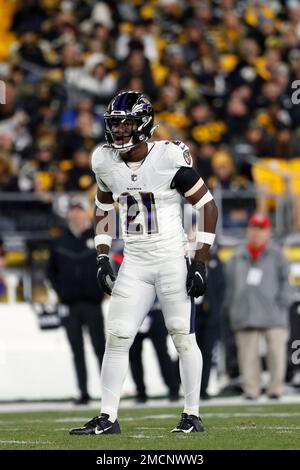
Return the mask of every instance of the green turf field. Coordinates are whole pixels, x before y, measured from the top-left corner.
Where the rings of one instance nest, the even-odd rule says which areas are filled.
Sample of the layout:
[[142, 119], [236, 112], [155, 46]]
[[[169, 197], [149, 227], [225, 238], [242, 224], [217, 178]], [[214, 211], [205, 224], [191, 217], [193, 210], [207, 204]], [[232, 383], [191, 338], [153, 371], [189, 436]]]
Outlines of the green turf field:
[[97, 411], [85, 410], [49, 412], [5, 413], [0, 414], [0, 449], [72, 449], [121, 450], [127, 449], [148, 450], [190, 450], [223, 449], [300, 449], [300, 405], [272, 405], [261, 405], [229, 406], [218, 407], [212, 406], [202, 408], [202, 415], [206, 433], [182, 434], [171, 434], [170, 430], [176, 425], [180, 415], [180, 410], [176, 408], [153, 408], [125, 409], [120, 411], [121, 435], [89, 436], [72, 436], [68, 435], [68, 429], [82, 424], [89, 419], [97, 414]]

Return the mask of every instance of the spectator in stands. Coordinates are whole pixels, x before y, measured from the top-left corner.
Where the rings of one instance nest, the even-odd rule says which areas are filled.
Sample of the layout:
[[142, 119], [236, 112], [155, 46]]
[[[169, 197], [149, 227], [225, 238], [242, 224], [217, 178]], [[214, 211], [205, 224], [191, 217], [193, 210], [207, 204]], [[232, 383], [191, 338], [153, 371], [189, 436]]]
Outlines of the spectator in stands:
[[187, 63], [191, 63], [199, 59], [199, 53], [198, 49], [200, 41], [203, 39], [203, 31], [202, 26], [200, 22], [191, 17], [185, 23], [184, 27], [184, 31], [186, 39], [185, 43], [183, 47], [183, 52], [186, 59]]
[[[60, 126], [63, 131], [68, 131], [75, 128], [78, 116], [82, 112], [93, 113], [94, 107], [92, 98], [87, 96], [86, 94], [80, 94], [77, 98], [76, 103], [74, 103], [74, 107], [70, 108], [66, 108], [63, 112], [60, 117]], [[65, 155], [64, 158], [70, 158], [70, 155]]]
[[226, 281], [227, 285], [225, 305], [229, 310], [229, 314], [231, 326], [235, 333], [238, 351], [239, 366], [245, 398], [256, 399], [261, 395], [261, 387], [260, 338], [264, 337], [267, 344], [267, 366], [270, 376], [266, 394], [271, 398], [277, 399], [282, 396], [287, 362], [286, 357], [288, 330], [288, 309], [290, 301], [290, 291], [288, 279], [289, 266], [279, 247], [270, 241], [271, 223], [269, 218], [260, 214], [254, 214], [249, 220], [246, 245], [237, 250], [227, 265]]
[[36, 146], [34, 158], [24, 164], [20, 169], [19, 184], [22, 191], [43, 192], [51, 191], [53, 189], [54, 177], [56, 170], [56, 164], [54, 160], [54, 151], [53, 142], [46, 137], [38, 140]]
[[105, 343], [103, 321], [101, 309], [101, 302], [104, 294], [99, 288], [96, 278], [96, 265], [93, 232], [89, 211], [89, 205], [86, 199], [75, 195], [71, 200], [68, 211], [68, 227], [61, 237], [53, 240], [48, 268], [48, 277], [59, 298], [60, 303], [64, 305], [66, 313], [62, 320], [71, 347], [80, 395], [76, 404], [87, 404], [90, 399], [88, 391], [83, 336], [84, 327], [88, 328], [92, 343], [100, 370], [104, 351]]
[[132, 24], [132, 30], [130, 31], [121, 32], [117, 39], [115, 48], [116, 52], [116, 57], [118, 60], [122, 60], [126, 58], [130, 52], [130, 48], [133, 41], [143, 43], [145, 56], [148, 60], [152, 62], [156, 62], [158, 58], [158, 54], [157, 45], [153, 34], [151, 30], [151, 22], [147, 22], [142, 20], [139, 20]]
[[262, 157], [271, 156], [272, 142], [273, 142], [272, 137], [268, 134], [264, 128], [259, 122], [252, 120], [249, 124], [244, 134], [234, 136], [230, 142], [230, 146], [234, 159], [235, 164], [240, 174], [246, 177], [247, 179], [252, 180], [252, 176], [251, 169], [252, 165], [258, 158]]
[[143, 91], [152, 99], [156, 98], [157, 91], [150, 66], [149, 60], [145, 57], [144, 52], [144, 47], [142, 43], [138, 41], [132, 41], [129, 45], [129, 52], [127, 57], [120, 66], [120, 75], [117, 84], [117, 89], [119, 90], [128, 89], [128, 84], [130, 80], [134, 77], [141, 78], [143, 81]]
[[24, 26], [20, 32], [19, 30], [20, 38], [20, 44], [15, 53], [16, 55], [14, 59], [16, 63], [21, 62], [26, 68], [26, 63], [37, 66], [44, 67], [48, 65], [38, 38], [38, 36], [34, 28], [29, 26]]
[[187, 76], [187, 66], [186, 59], [184, 55], [184, 51], [182, 47], [178, 44], [171, 44], [166, 48], [165, 53], [165, 63], [170, 71], [170, 75], [177, 74], [181, 77]]
[[209, 178], [213, 176], [212, 163], [212, 158], [216, 151], [216, 146], [209, 142], [198, 145], [194, 142], [186, 139], [186, 143], [189, 147], [194, 161], [194, 166], [205, 182], [208, 182]]
[[191, 138], [196, 142], [200, 144], [213, 143], [220, 143], [224, 141], [226, 130], [226, 124], [222, 121], [217, 119], [214, 114], [213, 110], [207, 102], [202, 101], [192, 103], [189, 115], [191, 121], [188, 123], [187, 130]]
[[90, 154], [84, 149], [80, 149], [76, 150], [73, 156], [73, 166], [67, 173], [67, 181], [65, 187], [66, 191], [86, 191], [90, 189], [95, 185], [94, 176], [90, 163]]
[[232, 94], [229, 99], [227, 104], [226, 111], [226, 116], [225, 118], [227, 126], [227, 131], [228, 137], [232, 137], [234, 135], [242, 134], [246, 129], [249, 121], [249, 117], [250, 113], [246, 100], [243, 99], [236, 94]]
[[212, 161], [212, 167], [215, 175], [209, 179], [208, 184], [213, 190], [217, 198], [219, 192], [221, 208], [221, 212], [223, 228], [237, 228], [246, 227], [250, 213], [254, 211], [255, 205], [254, 194], [252, 184], [244, 177], [236, 174], [234, 162], [229, 152], [225, 149], [221, 149], [215, 152]]
[[29, 132], [27, 127], [28, 121], [28, 116], [22, 109], [18, 109], [11, 118], [1, 121], [0, 126], [0, 134], [6, 133], [7, 131], [9, 135], [13, 136], [14, 146], [18, 152], [22, 152], [31, 144], [32, 140]]
[[0, 109], [0, 121], [11, 117], [15, 111], [17, 103], [17, 97], [19, 89], [13, 78], [13, 73], [8, 63], [6, 62], [1, 64], [0, 78], [2, 80], [0, 88], [0, 100], [1, 104]]
[[0, 192], [8, 192], [6, 191], [15, 192], [19, 192], [18, 181], [13, 171], [12, 164], [10, 157], [10, 155], [2, 150], [0, 150]]
[[107, 58], [103, 54], [97, 53], [92, 54], [86, 59], [82, 73], [78, 79], [72, 84], [80, 90], [84, 91], [94, 98], [96, 103], [106, 103], [110, 100], [116, 89], [116, 81], [114, 77], [107, 72], [106, 62]]
[[299, 139], [292, 130], [290, 125], [282, 122], [278, 122], [276, 126], [276, 131], [270, 155], [278, 158], [288, 160], [294, 158], [300, 158], [300, 146]]
[[109, 29], [104, 23], [100, 21], [101, 22], [95, 22], [92, 26], [89, 36], [90, 36], [89, 43], [89, 50], [105, 54], [108, 56], [110, 52], [111, 44], [113, 42], [113, 38], [110, 33]]
[[2, 150], [6, 152], [11, 154], [13, 152], [14, 148], [14, 135], [12, 131], [8, 129], [3, 128], [1, 129], [0, 127], [0, 150]]
[[41, 79], [34, 87], [34, 92], [30, 93], [30, 89], [25, 88], [19, 92], [21, 92], [20, 100], [22, 108], [26, 111], [28, 118], [28, 127], [34, 140], [47, 130], [47, 133], [56, 133], [56, 123], [62, 111], [65, 107], [66, 96], [66, 92], [63, 85], [62, 71], [58, 71], [58, 80], [54, 81], [51, 77], [51, 74], [49, 70], [46, 78]]
[[58, 138], [59, 158], [62, 160], [70, 159], [74, 153], [78, 148], [83, 148], [90, 152], [93, 150], [99, 140], [104, 137], [102, 124], [97, 117], [91, 111], [81, 111], [76, 118], [76, 124], [75, 128], [66, 131], [60, 132]]
[[[115, 5], [111, 2], [69, 2], [67, 6], [63, 3], [31, 1], [9, 7], [16, 11], [6, 29], [8, 38], [0, 46], [1, 63], [0, 77], [6, 84], [5, 102], [0, 106], [0, 125], [12, 121], [17, 109], [25, 110], [29, 122], [18, 123], [17, 138], [13, 137], [21, 168], [28, 157], [28, 145], [40, 137], [40, 126], [47, 126], [54, 132], [59, 160], [70, 160], [75, 150], [82, 146], [89, 151], [104, 138], [102, 119], [102, 103], [113, 91], [116, 81], [119, 88], [128, 87], [143, 91], [156, 100], [157, 114], [161, 127], [158, 131], [161, 138], [190, 139], [201, 145], [219, 145], [227, 142], [235, 146], [233, 151], [238, 171], [251, 181], [251, 163], [241, 162], [244, 136], [248, 140], [249, 123], [257, 121], [269, 138], [262, 140], [252, 128], [248, 142], [258, 156], [281, 156], [286, 149], [287, 158], [298, 152], [297, 139], [300, 117], [299, 106], [291, 103], [290, 84], [300, 76], [300, 56], [298, 48], [298, 30], [293, 16], [297, 10], [279, 1], [267, 6], [246, 4], [242, 7], [234, 2], [188, 2], [164, 1], [145, 6], [140, 2], [135, 5]], [[276, 130], [276, 119], [284, 113], [290, 116], [291, 129]], [[82, 92], [90, 94], [90, 109], [76, 109]]]
[[184, 105], [182, 101], [181, 91], [171, 85], [165, 85], [160, 89], [159, 96], [159, 100], [157, 104], [157, 121], [160, 126], [164, 126], [169, 134], [169, 138], [176, 140], [184, 137], [183, 136], [182, 129], [187, 125], [188, 119], [185, 113], [184, 109]]

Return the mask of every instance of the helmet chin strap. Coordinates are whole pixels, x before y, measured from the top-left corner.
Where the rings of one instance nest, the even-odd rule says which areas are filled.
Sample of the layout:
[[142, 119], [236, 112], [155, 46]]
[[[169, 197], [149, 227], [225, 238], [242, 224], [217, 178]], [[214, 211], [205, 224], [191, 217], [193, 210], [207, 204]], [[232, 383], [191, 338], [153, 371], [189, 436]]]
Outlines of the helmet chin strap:
[[158, 124], [152, 128], [150, 132], [150, 136], [152, 137], [152, 136], [155, 131], [160, 125]]

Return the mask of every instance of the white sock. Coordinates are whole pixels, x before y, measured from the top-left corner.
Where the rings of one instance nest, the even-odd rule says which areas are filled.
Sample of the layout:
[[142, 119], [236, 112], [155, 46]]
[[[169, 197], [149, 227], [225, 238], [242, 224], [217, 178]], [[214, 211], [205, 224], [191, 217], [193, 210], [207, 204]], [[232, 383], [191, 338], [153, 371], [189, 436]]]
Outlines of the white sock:
[[101, 375], [101, 387], [102, 391], [101, 396], [101, 413], [109, 414], [109, 420], [113, 422], [117, 419], [118, 409], [123, 384], [127, 373], [129, 361], [129, 350], [132, 344], [133, 338], [120, 338], [109, 334], [107, 339], [105, 353], [103, 359]]
[[196, 341], [195, 334], [190, 334], [188, 335], [172, 335], [179, 357], [180, 374], [184, 396], [185, 402], [183, 413], [191, 414], [199, 417], [199, 402], [202, 371], [202, 367], [203, 363], [202, 359], [202, 355]]

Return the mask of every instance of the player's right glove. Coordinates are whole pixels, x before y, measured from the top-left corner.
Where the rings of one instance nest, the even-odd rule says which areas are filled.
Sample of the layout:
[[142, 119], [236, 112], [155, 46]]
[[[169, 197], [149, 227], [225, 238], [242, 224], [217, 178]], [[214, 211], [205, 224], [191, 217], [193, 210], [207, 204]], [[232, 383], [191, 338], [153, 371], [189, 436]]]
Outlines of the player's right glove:
[[97, 270], [97, 280], [99, 285], [104, 291], [106, 293], [111, 296], [113, 286], [116, 279], [115, 273], [114, 272], [111, 266], [110, 261], [108, 256], [104, 254], [101, 254], [96, 257], [98, 269]]
[[188, 268], [187, 280], [186, 282], [187, 292], [189, 296], [197, 298], [204, 295], [206, 289], [207, 283], [206, 277], [207, 279], [206, 268], [205, 263], [198, 261], [193, 260], [191, 264]]

